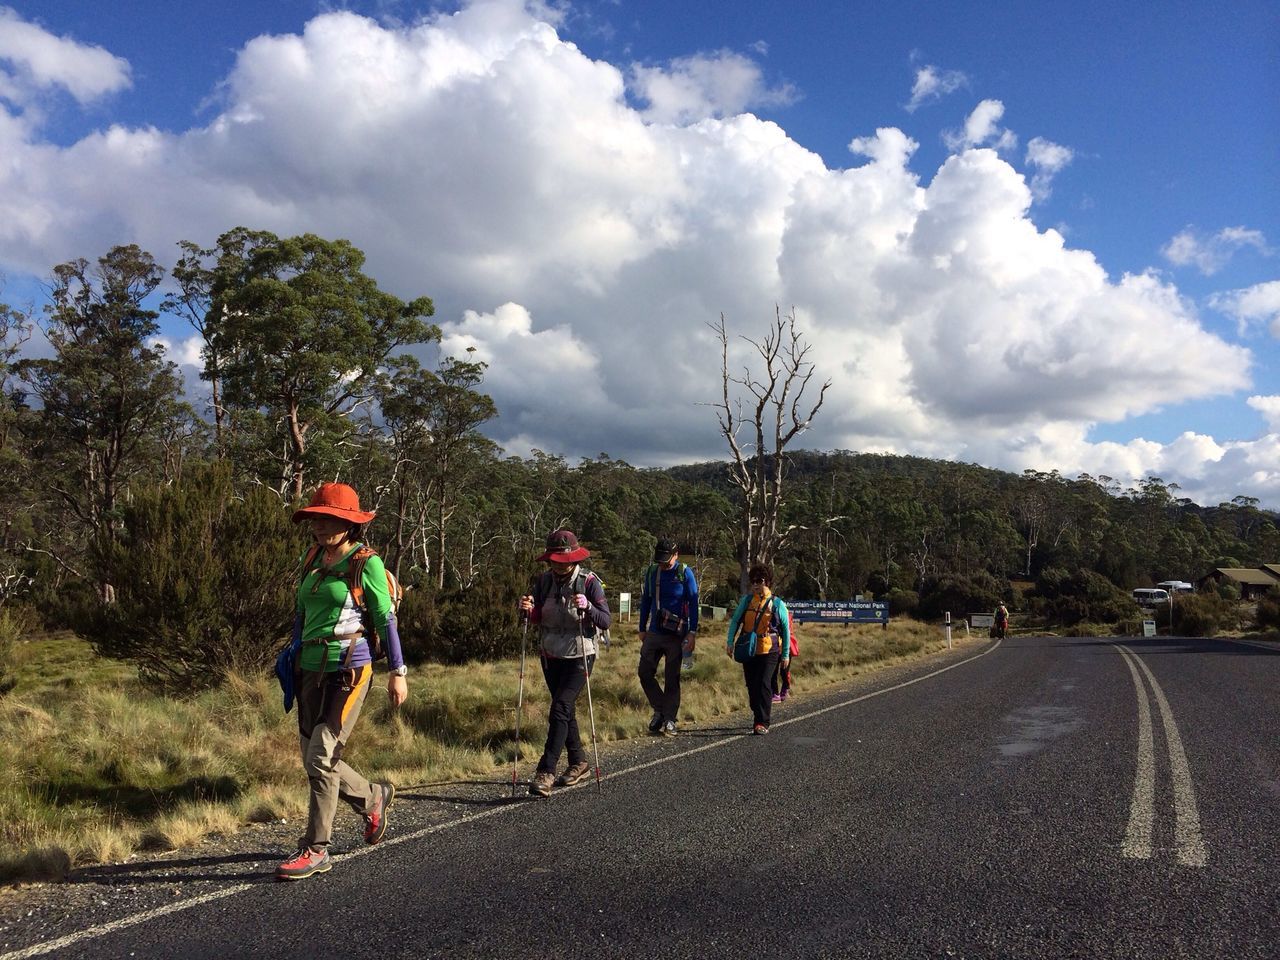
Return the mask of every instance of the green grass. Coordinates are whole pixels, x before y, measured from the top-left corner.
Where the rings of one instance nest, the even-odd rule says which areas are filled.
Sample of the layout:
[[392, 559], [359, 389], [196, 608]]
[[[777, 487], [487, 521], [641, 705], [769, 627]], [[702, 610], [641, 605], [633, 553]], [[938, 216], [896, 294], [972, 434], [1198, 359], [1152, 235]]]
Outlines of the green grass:
[[[187, 700], [160, 697], [142, 688], [130, 667], [95, 656], [86, 642], [63, 635], [18, 644], [7, 657], [16, 686], [0, 699], [0, 839], [10, 854], [0, 858], [0, 882], [63, 878], [73, 866], [119, 860], [138, 850], [183, 848], [211, 835], [232, 833], [244, 824], [305, 816], [307, 793], [299, 762], [295, 714], [283, 715], [274, 679], [232, 677], [221, 689]], [[380, 672], [345, 756], [364, 773], [402, 784], [505, 777], [516, 749], [515, 710], [518, 661], [451, 666], [425, 664], [410, 675], [410, 698], [399, 711], [390, 710]], [[888, 628], [805, 625], [793, 671], [796, 692], [802, 695], [878, 666], [922, 656], [943, 646], [940, 628], [902, 620]], [[602, 743], [644, 735], [650, 712], [635, 676], [638, 641], [632, 632], [601, 656], [592, 679], [597, 731]], [[682, 721], [698, 723], [746, 707], [741, 668], [727, 657], [718, 630], [702, 635], [693, 669], [682, 684]], [[529, 656], [519, 752], [526, 763], [540, 755], [548, 700], [536, 656]]]

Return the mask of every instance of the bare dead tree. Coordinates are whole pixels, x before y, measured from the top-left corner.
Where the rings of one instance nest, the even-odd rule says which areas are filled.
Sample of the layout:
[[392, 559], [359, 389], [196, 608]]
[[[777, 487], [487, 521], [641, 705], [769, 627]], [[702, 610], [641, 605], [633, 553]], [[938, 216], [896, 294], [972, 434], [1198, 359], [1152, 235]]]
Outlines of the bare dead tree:
[[748, 589], [747, 571], [753, 563], [770, 564], [790, 531], [779, 528], [779, 515], [784, 499], [785, 447], [807, 427], [821, 408], [830, 379], [821, 384], [816, 401], [803, 413], [802, 400], [816, 369], [808, 357], [811, 346], [797, 329], [794, 311], [784, 317], [775, 305], [775, 321], [762, 340], [740, 337], [752, 346], [758, 356], [755, 371], [749, 363], [740, 375], [732, 375], [729, 364], [729, 339], [724, 315], [709, 325], [719, 337], [722, 353], [722, 400], [715, 405], [718, 423], [733, 456], [729, 476], [742, 495], [739, 516], [739, 559], [742, 590]]

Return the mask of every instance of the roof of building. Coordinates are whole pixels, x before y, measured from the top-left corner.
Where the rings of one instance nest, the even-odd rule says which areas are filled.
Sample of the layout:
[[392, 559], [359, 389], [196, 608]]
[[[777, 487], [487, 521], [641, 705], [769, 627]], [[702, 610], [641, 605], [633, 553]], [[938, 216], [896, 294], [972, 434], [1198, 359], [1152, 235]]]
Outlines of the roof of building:
[[1264, 568], [1216, 568], [1216, 572], [1229, 579], [1239, 583], [1268, 586], [1276, 585], [1280, 580], [1280, 572], [1273, 573]]

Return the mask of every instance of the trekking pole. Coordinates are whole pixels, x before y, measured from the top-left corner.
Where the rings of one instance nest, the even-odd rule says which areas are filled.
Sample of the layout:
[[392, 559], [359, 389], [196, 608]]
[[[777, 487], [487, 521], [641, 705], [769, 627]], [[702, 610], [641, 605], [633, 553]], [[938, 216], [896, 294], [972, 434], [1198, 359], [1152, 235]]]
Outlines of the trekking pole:
[[521, 615], [522, 625], [522, 642], [519, 673], [518, 697], [515, 720], [515, 740], [513, 756], [512, 789], [512, 797], [516, 796], [517, 790], [517, 776], [518, 764], [521, 750], [520, 729], [520, 720], [522, 711], [523, 685], [525, 676], [528, 624], [528, 615], [522, 610]]
[[582, 634], [583, 610], [577, 609], [577, 616], [579, 623], [579, 639], [582, 653], [588, 700], [591, 740], [595, 766], [595, 779], [598, 793], [601, 791], [601, 776], [592, 695], [590, 677], [590, 668], [585, 647], [585, 639]]

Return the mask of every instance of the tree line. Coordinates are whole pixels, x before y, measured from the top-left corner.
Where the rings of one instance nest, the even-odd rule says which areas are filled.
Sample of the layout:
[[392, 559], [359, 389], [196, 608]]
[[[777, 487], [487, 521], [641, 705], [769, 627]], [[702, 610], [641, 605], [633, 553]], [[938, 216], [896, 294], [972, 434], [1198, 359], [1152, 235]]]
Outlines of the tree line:
[[[706, 602], [727, 604], [737, 597], [746, 563], [767, 558], [784, 595], [800, 599], [883, 598], [901, 615], [989, 609], [1002, 598], [1062, 622], [1117, 622], [1136, 614], [1127, 591], [1163, 579], [1194, 579], [1216, 566], [1250, 566], [1280, 560], [1277, 515], [1247, 497], [1201, 508], [1155, 476], [1127, 490], [1110, 478], [1006, 471], [910, 457], [786, 450], [821, 407], [824, 383], [803, 407], [799, 400], [814, 371], [792, 317], [781, 316], [755, 345], [764, 368], [730, 377], [726, 323], [712, 324], [722, 346], [723, 403], [714, 405], [732, 459], [660, 470], [637, 468], [604, 454], [573, 464], [548, 453], [509, 458], [483, 432], [499, 411], [483, 390], [486, 365], [468, 356], [419, 361], [441, 339], [430, 297], [399, 300], [365, 274], [363, 253], [346, 241], [235, 228], [207, 247], [184, 240], [172, 271], [133, 244], [53, 267], [43, 311], [0, 305], [0, 634], [70, 627], [90, 638], [102, 652], [138, 662], [144, 678], [179, 692], [213, 684], [228, 670], [259, 670], [274, 657], [292, 616], [289, 596], [306, 533], [289, 524], [289, 508], [323, 480], [349, 481], [378, 514], [367, 537], [409, 589], [399, 620], [406, 648], [413, 657], [455, 661], [508, 654], [519, 641], [513, 610], [547, 530], [569, 526], [592, 548], [594, 567], [613, 591], [634, 589], [658, 533], [674, 536], [697, 565]], [[197, 335], [209, 401], [197, 410], [158, 338], [161, 313], [181, 318]], [[49, 350], [26, 350], [38, 325]]]

